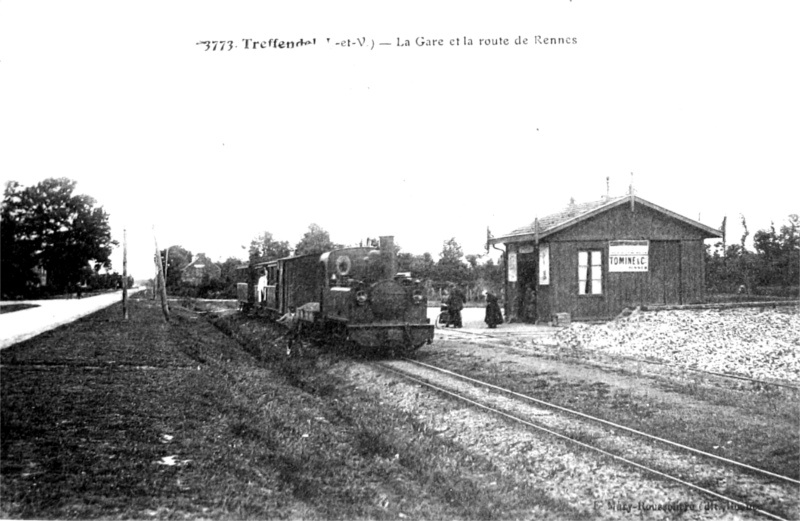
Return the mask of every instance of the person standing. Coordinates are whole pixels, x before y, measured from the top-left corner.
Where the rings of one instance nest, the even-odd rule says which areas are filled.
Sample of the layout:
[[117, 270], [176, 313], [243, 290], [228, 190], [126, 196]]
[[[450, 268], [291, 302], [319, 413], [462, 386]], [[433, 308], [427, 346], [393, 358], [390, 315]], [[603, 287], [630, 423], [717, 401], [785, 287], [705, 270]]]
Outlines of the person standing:
[[295, 341], [299, 341], [300, 329], [299, 319], [297, 317], [295, 307], [292, 306], [287, 313], [280, 317], [275, 323], [281, 324], [286, 328], [286, 332], [284, 336], [287, 340], [286, 356], [291, 356], [292, 348]]
[[497, 296], [490, 292], [486, 292], [486, 298], [487, 304], [486, 308], [485, 321], [489, 328], [494, 328], [503, 322], [502, 312], [499, 305]]
[[448, 309], [451, 321], [450, 322], [454, 328], [461, 328], [463, 327], [461, 311], [464, 307], [466, 299], [465, 295], [457, 285], [454, 285], [451, 289], [448, 305]]

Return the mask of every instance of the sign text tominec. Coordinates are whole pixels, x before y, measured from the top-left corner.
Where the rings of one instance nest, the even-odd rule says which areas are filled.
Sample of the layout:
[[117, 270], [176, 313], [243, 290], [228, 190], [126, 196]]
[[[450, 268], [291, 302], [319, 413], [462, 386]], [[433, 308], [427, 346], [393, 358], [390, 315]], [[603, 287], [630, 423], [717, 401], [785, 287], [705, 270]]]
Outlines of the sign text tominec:
[[649, 241], [643, 240], [620, 240], [620, 241], [609, 241], [609, 272], [647, 272], [649, 263]]

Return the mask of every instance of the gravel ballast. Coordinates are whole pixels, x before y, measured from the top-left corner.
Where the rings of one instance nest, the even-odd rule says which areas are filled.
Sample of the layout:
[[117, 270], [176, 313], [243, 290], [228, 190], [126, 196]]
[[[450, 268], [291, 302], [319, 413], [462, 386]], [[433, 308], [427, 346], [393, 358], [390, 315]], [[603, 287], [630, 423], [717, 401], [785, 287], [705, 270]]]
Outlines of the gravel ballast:
[[464, 448], [482, 457], [490, 458], [505, 473], [512, 474], [515, 480], [550, 497], [568, 501], [588, 519], [624, 519], [634, 515], [649, 519], [679, 518], [686, 519], [755, 519], [753, 512], [744, 511], [676, 484], [664, 482], [602, 456], [580, 450], [566, 442], [513, 425], [490, 414], [452, 401], [369, 366], [350, 365], [343, 375], [361, 390], [373, 393], [384, 405], [399, 408]]
[[715, 372], [739, 375], [757, 379], [780, 380], [800, 384], [800, 314], [795, 307], [762, 310], [754, 308], [715, 310], [675, 310], [652, 312], [636, 312], [628, 317], [600, 325], [574, 323], [558, 332], [556, 337], [560, 347], [598, 352], [603, 354], [629, 357]]

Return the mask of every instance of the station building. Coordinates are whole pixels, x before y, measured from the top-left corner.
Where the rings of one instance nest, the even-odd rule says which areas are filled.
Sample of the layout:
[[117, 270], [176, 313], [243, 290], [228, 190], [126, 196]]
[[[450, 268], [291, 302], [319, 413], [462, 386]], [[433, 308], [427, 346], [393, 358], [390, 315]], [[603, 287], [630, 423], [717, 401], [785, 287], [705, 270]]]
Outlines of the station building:
[[627, 308], [651, 304], [687, 304], [700, 302], [704, 299], [705, 278], [704, 239], [723, 237], [721, 232], [633, 195], [629, 195], [581, 204], [572, 203], [563, 211], [537, 219], [531, 224], [501, 236], [488, 239], [491, 245], [505, 245], [506, 289], [505, 315], [509, 321], [548, 323], [557, 319], [582, 321], [611, 319]]

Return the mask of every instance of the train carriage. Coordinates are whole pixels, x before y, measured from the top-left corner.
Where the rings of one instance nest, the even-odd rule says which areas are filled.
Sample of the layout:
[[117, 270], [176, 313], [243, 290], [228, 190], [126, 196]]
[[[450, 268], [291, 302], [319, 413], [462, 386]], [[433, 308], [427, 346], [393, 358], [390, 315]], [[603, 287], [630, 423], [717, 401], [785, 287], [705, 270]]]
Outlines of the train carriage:
[[237, 268], [237, 298], [240, 310], [260, 309], [271, 315], [279, 314], [281, 309], [277, 292], [278, 268], [278, 261], [270, 261], [268, 262], [254, 263]]

